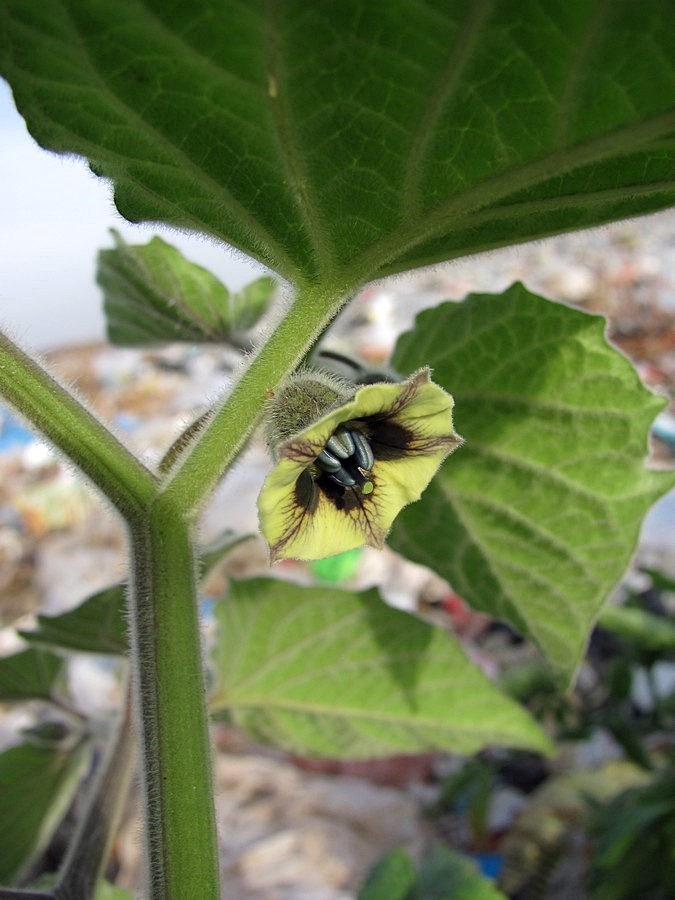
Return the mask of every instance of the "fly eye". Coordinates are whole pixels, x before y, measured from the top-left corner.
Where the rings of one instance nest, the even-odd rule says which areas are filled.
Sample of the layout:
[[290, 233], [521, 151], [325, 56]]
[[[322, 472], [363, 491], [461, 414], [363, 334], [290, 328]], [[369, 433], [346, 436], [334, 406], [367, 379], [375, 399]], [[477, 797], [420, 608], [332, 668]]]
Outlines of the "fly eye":
[[367, 474], [373, 468], [375, 461], [374, 455], [368, 439], [360, 431], [339, 427], [328, 440], [324, 449], [316, 459], [316, 465], [336, 484], [343, 488], [358, 487], [363, 495], [371, 494], [374, 488], [373, 482]]

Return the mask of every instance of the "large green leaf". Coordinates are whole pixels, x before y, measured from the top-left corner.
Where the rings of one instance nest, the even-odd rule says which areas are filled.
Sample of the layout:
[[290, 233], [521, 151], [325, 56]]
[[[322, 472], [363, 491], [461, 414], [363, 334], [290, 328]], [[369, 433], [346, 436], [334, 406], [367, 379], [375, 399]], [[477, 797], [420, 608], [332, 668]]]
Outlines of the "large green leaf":
[[4, 702], [37, 699], [48, 700], [52, 698], [54, 685], [63, 674], [65, 661], [62, 657], [48, 651], [36, 648], [29, 648], [14, 654], [0, 658], [0, 701]]
[[308, 754], [355, 757], [439, 748], [469, 754], [492, 742], [548, 751], [548, 740], [524, 710], [500, 693], [478, 667], [468, 659], [453, 638], [408, 614], [386, 607], [375, 590], [359, 595], [331, 588], [306, 588], [272, 579], [258, 579], [234, 583], [228, 596], [215, 607], [219, 630], [215, 654], [217, 682], [212, 701], [212, 711], [225, 715], [263, 742]]
[[182, 341], [195, 342], [238, 342], [244, 339], [244, 334], [265, 311], [275, 286], [273, 278], [263, 277], [250, 284], [241, 293], [232, 293], [206, 269], [189, 261], [175, 248], [158, 237], [143, 245], [128, 245], [117, 233], [113, 232], [117, 247], [99, 252], [97, 279], [104, 291], [108, 336], [112, 343], [127, 345], [146, 345], [158, 342]]
[[0, 71], [13, 86], [17, 103], [37, 141], [49, 149], [86, 156], [99, 174], [114, 180], [117, 207], [130, 221], [159, 220], [213, 235], [257, 258], [299, 286], [322, 280], [325, 288], [344, 291], [377, 276], [502, 245], [670, 206], [675, 202], [675, 4], [670, 0], [521, 0], [518, 4], [501, 0], [343, 0], [339, 2], [200, 0], [187, 4], [150, 0], [63, 0], [57, 4], [3, 0], [0, 24]]
[[73, 751], [35, 746], [27, 743], [9, 749], [0, 754], [0, 883], [9, 883], [48, 841], [70, 805], [90, 755], [84, 745]]
[[455, 395], [457, 428], [467, 442], [442, 468], [419, 503], [406, 508], [394, 526], [390, 543], [410, 558], [435, 568], [473, 605], [507, 621], [536, 640], [558, 672], [568, 677], [575, 669], [601, 605], [624, 572], [636, 543], [641, 521], [649, 506], [675, 482], [673, 473], [650, 471], [643, 466], [650, 423], [666, 401], [645, 390], [628, 360], [604, 340], [604, 319], [538, 297], [517, 284], [501, 295], [474, 295], [462, 303], [448, 303], [419, 315], [414, 330], [400, 337], [392, 362], [403, 373], [425, 364], [432, 366], [435, 380]]

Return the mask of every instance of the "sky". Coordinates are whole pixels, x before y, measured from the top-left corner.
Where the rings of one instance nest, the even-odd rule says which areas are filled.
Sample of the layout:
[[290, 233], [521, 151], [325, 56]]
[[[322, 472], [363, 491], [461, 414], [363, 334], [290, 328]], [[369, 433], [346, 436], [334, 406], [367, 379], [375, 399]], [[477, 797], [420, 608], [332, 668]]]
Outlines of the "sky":
[[200, 236], [188, 236], [155, 225], [135, 226], [125, 221], [114, 208], [110, 185], [92, 174], [83, 160], [63, 157], [42, 150], [29, 135], [24, 122], [16, 110], [9, 85], [0, 79], [0, 327], [27, 349], [42, 351], [65, 345], [104, 339], [105, 333], [101, 291], [95, 281], [97, 250], [114, 245], [109, 229], [116, 228], [129, 243], [146, 243], [156, 233], [180, 249], [190, 260], [208, 268], [230, 288], [236, 290], [264, 273], [260, 266]]

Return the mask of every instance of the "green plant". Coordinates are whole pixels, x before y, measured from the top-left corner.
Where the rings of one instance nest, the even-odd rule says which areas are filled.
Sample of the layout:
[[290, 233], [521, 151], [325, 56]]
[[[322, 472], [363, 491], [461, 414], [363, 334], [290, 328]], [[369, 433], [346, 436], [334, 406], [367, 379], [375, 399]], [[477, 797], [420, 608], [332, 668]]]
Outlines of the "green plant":
[[620, 900], [638, 896], [658, 900], [672, 896], [675, 886], [675, 776], [672, 769], [661, 772], [647, 784], [626, 789], [605, 806], [596, 806], [589, 826], [597, 841], [592, 861], [590, 897], [594, 900]]
[[394, 850], [377, 864], [370, 873], [358, 896], [358, 900], [504, 900], [505, 896], [494, 885], [490, 880], [479, 874], [473, 862], [442, 846], [437, 846], [424, 858], [417, 869], [404, 851]]
[[[667, 0], [644, 4], [560, 0], [486, 3], [347, 0], [341, 3], [199, 1], [189, 5], [133, 0], [71, 0], [38, 4], [6, 0], [0, 11], [0, 68], [35, 139], [47, 149], [82, 155], [99, 176], [112, 180], [118, 210], [132, 222], [152, 220], [204, 233], [261, 261], [284, 283], [287, 299], [230, 391], [171, 449], [161, 470], [152, 471], [125, 449], [109, 429], [7, 337], [0, 338], [0, 392], [83, 473], [126, 522], [131, 550], [128, 590], [129, 649], [145, 803], [150, 895], [155, 898], [217, 897], [218, 873], [197, 607], [195, 525], [206, 499], [237, 458], [266, 414], [268, 399], [317, 348], [338, 313], [368, 281], [487, 249], [668, 207], [674, 200], [675, 7]], [[559, 682], [571, 680], [601, 605], [628, 562], [645, 509], [675, 482], [672, 474], [643, 469], [648, 426], [663, 403], [645, 390], [628, 362], [604, 341], [603, 321], [533, 295], [517, 284], [501, 296], [476, 296], [427, 311], [398, 343], [391, 364], [402, 377], [431, 365], [436, 383], [455, 397], [457, 427], [467, 444], [446, 463], [419, 502], [403, 510], [389, 537], [391, 547], [445, 575], [470, 603], [511, 624], [539, 645]], [[215, 710], [279, 746], [350, 756], [437, 746], [469, 754], [489, 742], [549, 750], [544, 734], [471, 663], [453, 639], [379, 603], [376, 591], [362, 596], [323, 587], [303, 589], [267, 579], [240, 583], [220, 606]], [[169, 250], [153, 244], [102, 258], [100, 272], [114, 340], [165, 339], [232, 341], [256, 316], [256, 298], [243, 300], [244, 320], [230, 321], [223, 308], [224, 289]], [[72, 855], [92, 893], [108, 842], [84, 854], [85, 828]], [[79, 898], [67, 860], [52, 896]], [[130, 268], [136, 282], [118, 293], [109, 271]], [[162, 293], [168, 270], [180, 286], [178, 306]]]

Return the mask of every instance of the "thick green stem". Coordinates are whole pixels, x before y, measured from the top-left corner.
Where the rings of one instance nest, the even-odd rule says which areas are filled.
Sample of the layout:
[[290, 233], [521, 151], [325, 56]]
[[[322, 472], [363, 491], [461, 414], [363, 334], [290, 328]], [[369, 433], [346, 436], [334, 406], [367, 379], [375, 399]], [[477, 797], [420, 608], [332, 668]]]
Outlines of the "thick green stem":
[[219, 900], [219, 876], [211, 768], [197, 603], [196, 552], [191, 525], [203, 503], [237, 456], [259, 422], [269, 393], [297, 367], [343, 304], [348, 294], [302, 293], [267, 340], [220, 407], [162, 486], [79, 402], [4, 337], [0, 345], [0, 392], [91, 479], [123, 515], [129, 528], [132, 562], [129, 593], [132, 667], [143, 778], [151, 900]]
[[330, 322], [340, 310], [349, 296], [346, 292], [339, 297], [308, 291], [299, 295], [286, 315], [271, 334], [227, 396], [219, 409], [186, 453], [178, 469], [173, 472], [166, 484], [165, 491], [186, 513], [195, 515], [223, 475], [232, 464], [259, 422], [268, 396], [302, 361]]
[[130, 613], [137, 723], [140, 740], [150, 877], [151, 900], [217, 900], [220, 894], [212, 780], [196, 591], [195, 548], [190, 529], [178, 508], [160, 500], [149, 510], [146, 522], [130, 531], [133, 560]]

